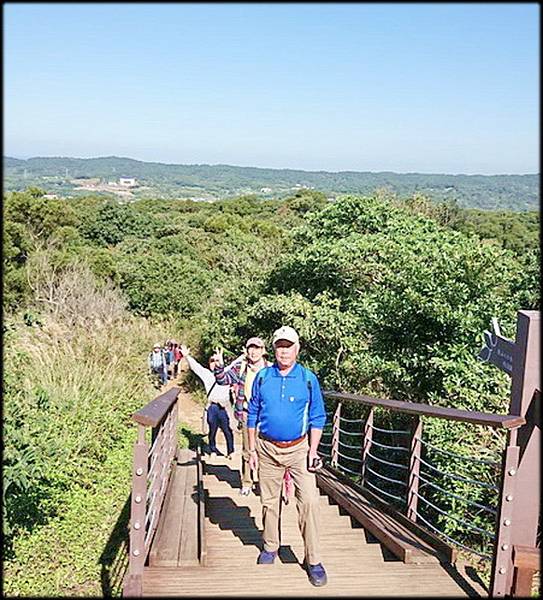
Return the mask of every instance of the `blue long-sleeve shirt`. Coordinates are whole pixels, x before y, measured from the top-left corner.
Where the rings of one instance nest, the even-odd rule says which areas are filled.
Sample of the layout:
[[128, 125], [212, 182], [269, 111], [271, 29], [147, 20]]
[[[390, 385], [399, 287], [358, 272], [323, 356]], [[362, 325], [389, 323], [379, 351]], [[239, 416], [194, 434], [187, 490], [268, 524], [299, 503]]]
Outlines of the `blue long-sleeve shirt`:
[[312, 371], [303, 367], [297, 362], [286, 376], [281, 376], [277, 364], [263, 369], [258, 373], [253, 384], [248, 410], [247, 428], [256, 428], [266, 436], [277, 441], [290, 441], [305, 435], [309, 429], [322, 429], [326, 421], [326, 415], [324, 403], [318, 379]]

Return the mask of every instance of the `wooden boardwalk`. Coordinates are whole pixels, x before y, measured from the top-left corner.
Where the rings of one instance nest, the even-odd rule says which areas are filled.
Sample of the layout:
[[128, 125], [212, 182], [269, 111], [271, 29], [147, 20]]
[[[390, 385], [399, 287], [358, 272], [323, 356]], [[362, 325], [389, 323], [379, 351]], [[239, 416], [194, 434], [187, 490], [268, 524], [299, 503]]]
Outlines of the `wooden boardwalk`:
[[[204, 478], [205, 498], [205, 518], [203, 523], [206, 549], [206, 564], [202, 565], [186, 556], [197, 547], [193, 539], [184, 541], [174, 530], [182, 515], [178, 513], [181, 504], [197, 515], [191, 503], [199, 501], [191, 488], [178, 492], [183, 500], [166, 499], [158, 533], [162, 530], [160, 549], [154, 543], [150, 555], [150, 566], [145, 567], [143, 581], [143, 596], [259, 596], [263, 597], [286, 596], [440, 596], [459, 597], [488, 595], [476, 575], [471, 576], [472, 571], [457, 563], [456, 567], [442, 565], [438, 563], [407, 564], [396, 558], [340, 507], [321, 492], [321, 543], [323, 562], [328, 575], [328, 584], [320, 589], [311, 585], [301, 565], [303, 558], [303, 542], [297, 527], [295, 500], [283, 508], [280, 556], [274, 565], [257, 565], [256, 560], [260, 550], [262, 525], [260, 499], [257, 495], [240, 496], [239, 452], [231, 460], [221, 457], [205, 457], [206, 466]], [[168, 557], [170, 566], [155, 566], [159, 556]], [[178, 550], [168, 551], [167, 545], [173, 543]], [[183, 487], [178, 480], [177, 489]]]

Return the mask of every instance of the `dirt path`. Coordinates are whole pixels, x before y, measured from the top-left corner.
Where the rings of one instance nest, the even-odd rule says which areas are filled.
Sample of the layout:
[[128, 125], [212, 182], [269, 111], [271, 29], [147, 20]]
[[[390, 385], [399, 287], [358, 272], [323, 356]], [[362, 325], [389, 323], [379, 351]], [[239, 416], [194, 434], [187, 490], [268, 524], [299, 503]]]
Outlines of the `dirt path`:
[[178, 397], [179, 417], [180, 422], [187, 424], [194, 433], [198, 434], [202, 434], [202, 422], [203, 406], [194, 400], [185, 382], [186, 375], [190, 370], [183, 360], [181, 362], [177, 379], [170, 379], [166, 385], [162, 387], [160, 393], [162, 393], [174, 387], [179, 387], [181, 390]]

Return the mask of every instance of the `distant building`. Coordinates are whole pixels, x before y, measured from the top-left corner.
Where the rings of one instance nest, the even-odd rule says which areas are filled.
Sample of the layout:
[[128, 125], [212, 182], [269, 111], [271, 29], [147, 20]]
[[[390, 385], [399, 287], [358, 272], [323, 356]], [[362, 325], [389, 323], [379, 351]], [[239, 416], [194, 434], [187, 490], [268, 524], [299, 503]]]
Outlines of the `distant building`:
[[261, 194], [262, 193], [268, 193], [272, 192], [272, 189], [268, 187], [264, 187], [260, 189]]
[[119, 185], [127, 187], [133, 187], [137, 185], [136, 178], [132, 177], [120, 177], [119, 180]]

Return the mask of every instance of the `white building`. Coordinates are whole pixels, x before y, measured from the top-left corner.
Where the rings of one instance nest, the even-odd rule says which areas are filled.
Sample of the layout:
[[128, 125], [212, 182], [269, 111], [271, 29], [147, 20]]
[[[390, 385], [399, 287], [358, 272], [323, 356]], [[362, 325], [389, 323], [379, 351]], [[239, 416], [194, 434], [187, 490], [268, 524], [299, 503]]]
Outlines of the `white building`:
[[120, 177], [119, 180], [119, 185], [127, 187], [132, 187], [137, 185], [136, 180], [136, 178], [132, 177]]

